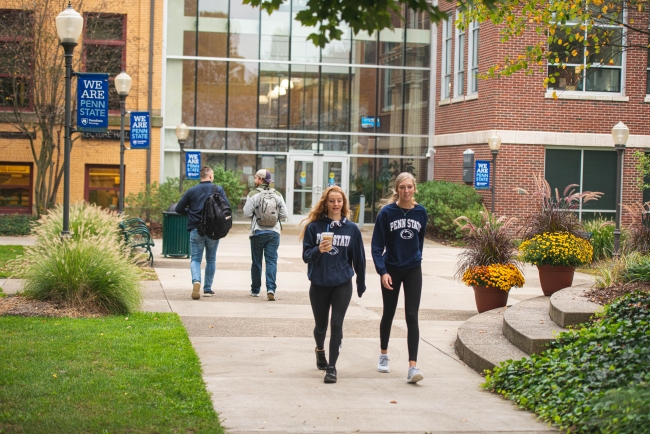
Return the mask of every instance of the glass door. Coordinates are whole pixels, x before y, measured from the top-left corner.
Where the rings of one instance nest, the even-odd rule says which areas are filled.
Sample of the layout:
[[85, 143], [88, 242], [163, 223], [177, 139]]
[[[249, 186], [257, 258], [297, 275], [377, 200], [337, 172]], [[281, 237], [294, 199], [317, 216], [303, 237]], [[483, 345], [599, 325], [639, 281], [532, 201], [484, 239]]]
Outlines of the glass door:
[[313, 205], [317, 203], [325, 189], [330, 186], [336, 185], [342, 188], [346, 195], [348, 194], [349, 160], [348, 156], [311, 155], [289, 155], [287, 165], [287, 193], [286, 202], [289, 214], [288, 223], [297, 224], [308, 215]]

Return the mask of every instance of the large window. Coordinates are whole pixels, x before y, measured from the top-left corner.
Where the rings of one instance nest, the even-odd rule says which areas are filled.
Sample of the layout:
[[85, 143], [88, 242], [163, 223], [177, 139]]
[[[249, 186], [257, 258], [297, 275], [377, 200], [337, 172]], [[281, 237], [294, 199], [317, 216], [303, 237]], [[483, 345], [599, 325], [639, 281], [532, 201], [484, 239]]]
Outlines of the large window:
[[32, 165], [23, 163], [4, 163], [0, 162], [0, 213], [4, 214], [21, 213], [31, 213], [32, 201]]
[[453, 23], [450, 15], [442, 24], [443, 43], [442, 48], [442, 63], [441, 67], [442, 75], [442, 81], [441, 98], [446, 99], [450, 97], [451, 91], [451, 84], [452, 40], [452, 35]]
[[551, 187], [552, 191], [558, 190], [561, 196], [568, 185], [577, 184], [576, 191], [588, 191], [603, 192], [602, 197], [596, 201], [591, 201], [583, 205], [579, 211], [580, 218], [588, 220], [601, 216], [612, 219], [614, 218], [616, 206], [616, 172], [617, 156], [616, 151], [546, 149], [545, 176]]
[[468, 56], [469, 62], [469, 84], [468, 93], [478, 93], [478, 71], [479, 49], [479, 37], [480, 25], [477, 21], [473, 21], [470, 25], [469, 36]]
[[[455, 76], [454, 81], [455, 87], [454, 96], [459, 96], [464, 95], [465, 77], [465, 64], [464, 60], [465, 48], [465, 40], [466, 34], [464, 29], [457, 29], [456, 33], [455, 48]], [[457, 20], [461, 14], [460, 10], [457, 10], [456, 14]]]
[[33, 15], [31, 11], [8, 9], [0, 9], [0, 109], [4, 108], [9, 109], [26, 108], [30, 107], [31, 91], [31, 82], [33, 58]]
[[548, 73], [549, 77], [553, 82], [549, 82], [549, 89], [555, 90], [589, 92], [613, 92], [620, 93], [622, 88], [623, 66], [622, 54], [623, 36], [623, 27], [603, 24], [595, 25], [590, 31], [576, 23], [568, 23], [563, 29], [559, 29], [556, 33], [558, 40], [548, 48], [551, 53], [557, 53], [555, 62], [549, 62]]
[[95, 166], [87, 165], [85, 177], [85, 201], [96, 204], [107, 209], [117, 209], [120, 190], [120, 173], [119, 166]]
[[84, 46], [83, 57], [86, 72], [96, 72], [109, 73], [109, 110], [120, 110], [120, 104], [119, 97], [113, 83], [115, 76], [125, 69], [126, 57], [126, 16], [114, 14], [94, 14], [86, 14], [84, 23], [85, 25], [83, 42]]

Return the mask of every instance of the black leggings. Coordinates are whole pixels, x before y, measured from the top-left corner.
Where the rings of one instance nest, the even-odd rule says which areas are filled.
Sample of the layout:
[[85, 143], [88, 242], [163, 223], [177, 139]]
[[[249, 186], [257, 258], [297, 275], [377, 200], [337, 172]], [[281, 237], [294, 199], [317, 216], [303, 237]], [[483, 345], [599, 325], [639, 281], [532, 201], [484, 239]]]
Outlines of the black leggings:
[[380, 325], [380, 338], [382, 350], [387, 350], [393, 319], [396, 311], [398, 300], [400, 287], [403, 282], [404, 290], [405, 315], [407, 326], [407, 340], [409, 356], [409, 361], [417, 361], [419, 338], [418, 313], [420, 303], [422, 288], [422, 274], [421, 267], [408, 270], [387, 270], [392, 280], [393, 290], [389, 290], [382, 285], [383, 313]]
[[313, 313], [315, 321], [314, 336], [316, 343], [318, 349], [323, 349], [327, 330], [330, 307], [332, 308], [331, 321], [331, 330], [329, 354], [329, 366], [335, 366], [339, 355], [339, 349], [343, 335], [342, 329], [344, 318], [352, 296], [352, 285], [351, 280], [346, 283], [338, 286], [330, 287], [311, 284], [309, 294]]

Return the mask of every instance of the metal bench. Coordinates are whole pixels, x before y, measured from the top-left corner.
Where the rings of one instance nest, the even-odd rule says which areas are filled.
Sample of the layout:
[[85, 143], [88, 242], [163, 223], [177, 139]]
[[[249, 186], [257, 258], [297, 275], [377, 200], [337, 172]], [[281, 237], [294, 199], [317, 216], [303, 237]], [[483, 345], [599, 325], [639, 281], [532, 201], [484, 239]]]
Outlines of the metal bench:
[[148, 261], [150, 261], [152, 268], [154, 259], [151, 247], [155, 246], [154, 240], [152, 238], [148, 228], [143, 220], [136, 218], [123, 220], [119, 225], [124, 234], [125, 241], [130, 248], [144, 248], [149, 254]]

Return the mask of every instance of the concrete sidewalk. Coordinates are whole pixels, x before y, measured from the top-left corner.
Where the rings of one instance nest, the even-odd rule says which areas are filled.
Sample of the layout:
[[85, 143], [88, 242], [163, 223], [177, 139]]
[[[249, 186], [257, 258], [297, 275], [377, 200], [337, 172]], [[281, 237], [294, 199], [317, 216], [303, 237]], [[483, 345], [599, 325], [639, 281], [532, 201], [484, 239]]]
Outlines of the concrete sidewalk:
[[[527, 412], [518, 410], [509, 402], [480, 388], [483, 378], [458, 360], [453, 347], [458, 325], [476, 313], [473, 290], [452, 279], [458, 250], [427, 241], [425, 245], [423, 268], [423, 290], [420, 314], [420, 341], [418, 363], [426, 378], [417, 385], [406, 384], [408, 360], [404, 311], [398, 307], [389, 348], [391, 374], [379, 374], [376, 368], [379, 351], [379, 324], [382, 308], [381, 292], [370, 254], [371, 228], [364, 232], [368, 267], [367, 290], [361, 299], [354, 293], [345, 321], [343, 346], [337, 366], [338, 383], [323, 384], [323, 371], [316, 370], [312, 332], [314, 323], [308, 296], [309, 283], [296, 228], [288, 227], [283, 233], [279, 254], [277, 302], [250, 297], [250, 253], [247, 227], [237, 225], [219, 245], [214, 289], [217, 296], [192, 301], [189, 259], [162, 258], [162, 241], [156, 240], [155, 265], [160, 281], [145, 282], [143, 309], [147, 311], [176, 312], [181, 316], [203, 365], [204, 378], [225, 427], [232, 433], [274, 432], [345, 433], [359, 432], [368, 433], [530, 433], [554, 431]], [[510, 293], [509, 305], [541, 294], [536, 269], [529, 267], [526, 271], [527, 285]], [[19, 282], [0, 280], [0, 285], [11, 291]], [[576, 274], [574, 285], [590, 281], [590, 276]], [[11, 244], [10, 240], [0, 238], [0, 244]]]

